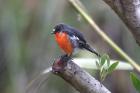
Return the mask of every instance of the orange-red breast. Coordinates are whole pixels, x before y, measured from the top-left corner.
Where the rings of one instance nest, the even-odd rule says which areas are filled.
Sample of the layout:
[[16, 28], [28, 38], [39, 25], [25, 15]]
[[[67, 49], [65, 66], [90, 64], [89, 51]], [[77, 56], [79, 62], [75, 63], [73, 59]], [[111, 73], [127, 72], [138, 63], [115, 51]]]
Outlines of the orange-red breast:
[[85, 49], [95, 54], [100, 57], [100, 55], [94, 50], [96, 49], [91, 48], [87, 43], [82, 33], [76, 29], [68, 25], [64, 24], [59, 24], [55, 26], [52, 33], [53, 34], [55, 35], [55, 39], [61, 49], [69, 56], [70, 56], [78, 49]]

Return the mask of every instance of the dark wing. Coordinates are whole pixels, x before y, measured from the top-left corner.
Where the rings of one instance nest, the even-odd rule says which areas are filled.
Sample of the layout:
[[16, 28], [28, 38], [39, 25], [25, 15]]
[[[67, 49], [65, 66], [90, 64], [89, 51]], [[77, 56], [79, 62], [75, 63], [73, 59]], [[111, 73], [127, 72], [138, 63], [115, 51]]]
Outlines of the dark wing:
[[74, 36], [78, 37], [81, 42], [86, 43], [86, 41], [82, 33], [78, 30], [72, 27], [67, 25], [68, 26], [64, 26], [67, 28], [64, 28], [64, 32], [65, 30], [66, 32], [67, 33], [71, 36], [76, 35]]

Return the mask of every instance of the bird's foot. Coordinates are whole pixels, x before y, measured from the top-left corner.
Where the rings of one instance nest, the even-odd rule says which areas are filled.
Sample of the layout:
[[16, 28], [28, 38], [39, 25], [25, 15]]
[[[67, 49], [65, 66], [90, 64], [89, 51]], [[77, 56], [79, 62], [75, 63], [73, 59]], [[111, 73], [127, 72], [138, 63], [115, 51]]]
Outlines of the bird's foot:
[[67, 66], [67, 62], [71, 59], [71, 57], [67, 55], [62, 55], [61, 57], [55, 60], [52, 67], [53, 71], [53, 72], [58, 73], [60, 73], [64, 71], [65, 66]]

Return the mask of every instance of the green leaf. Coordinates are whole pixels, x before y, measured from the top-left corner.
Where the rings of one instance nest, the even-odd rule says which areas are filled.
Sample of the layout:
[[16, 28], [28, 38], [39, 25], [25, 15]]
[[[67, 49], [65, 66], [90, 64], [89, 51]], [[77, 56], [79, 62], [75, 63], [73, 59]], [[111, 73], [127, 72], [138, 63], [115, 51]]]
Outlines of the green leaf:
[[105, 55], [101, 56], [100, 61], [101, 66], [103, 66], [107, 60], [107, 64], [108, 68], [110, 64], [110, 59], [108, 55], [107, 54], [103, 54]]
[[103, 67], [100, 73], [100, 80], [103, 81], [104, 81], [105, 77], [106, 79], [107, 74], [107, 70], [104, 68]]
[[130, 77], [133, 84], [133, 85], [138, 92], [140, 93], [140, 79], [138, 79], [138, 78], [134, 73], [130, 73]]
[[107, 55], [105, 54], [102, 56], [101, 57], [100, 62], [101, 66], [103, 66], [107, 58]]
[[108, 74], [112, 73], [114, 71], [112, 70], [116, 70], [115, 69], [119, 63], [120, 62], [116, 62], [112, 64], [108, 69]]
[[106, 69], [104, 68], [101, 69], [101, 73], [103, 76], [106, 72]]
[[109, 68], [110, 64], [110, 59], [108, 55], [106, 55], [107, 65]]

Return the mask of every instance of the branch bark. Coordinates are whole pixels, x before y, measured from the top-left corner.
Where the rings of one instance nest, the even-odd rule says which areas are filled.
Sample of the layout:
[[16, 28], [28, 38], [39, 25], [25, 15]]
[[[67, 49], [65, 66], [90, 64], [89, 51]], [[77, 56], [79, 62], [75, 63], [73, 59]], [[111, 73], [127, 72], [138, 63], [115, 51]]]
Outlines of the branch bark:
[[[64, 79], [65, 80], [70, 84], [77, 90], [81, 93], [111, 93], [108, 89], [97, 80], [92, 76], [88, 73], [82, 69], [72, 61], [70, 60], [66, 62], [62, 62], [65, 63], [67, 63], [67, 65], [65, 65], [63, 71], [61, 70], [60, 72], [60, 68], [63, 67], [61, 62], [55, 62], [52, 68], [54, 68], [51, 70], [53, 70], [52, 72], [57, 75]], [[59, 68], [59, 72], [58, 70]]]
[[104, 0], [116, 13], [122, 20], [130, 30], [134, 37], [136, 41], [139, 45], [140, 47], [140, 0]]

